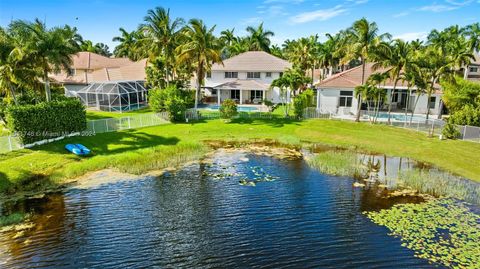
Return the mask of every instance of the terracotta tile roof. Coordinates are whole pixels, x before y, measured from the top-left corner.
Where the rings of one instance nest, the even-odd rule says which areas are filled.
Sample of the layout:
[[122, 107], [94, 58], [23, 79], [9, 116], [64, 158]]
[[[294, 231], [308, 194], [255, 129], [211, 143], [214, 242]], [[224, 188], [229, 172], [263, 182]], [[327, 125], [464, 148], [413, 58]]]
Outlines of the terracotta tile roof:
[[[362, 65], [355, 67], [334, 75], [328, 78], [315, 84], [315, 86], [322, 89], [337, 88], [354, 88], [362, 84]], [[371, 74], [377, 73], [381, 73], [386, 71], [386, 69], [379, 69], [375, 71], [373, 69], [373, 63], [367, 63], [365, 67], [365, 82]], [[393, 80], [389, 79], [381, 86], [387, 88], [392, 88], [394, 85]], [[398, 81], [397, 86], [398, 89], [407, 88], [408, 84], [402, 81]], [[436, 85], [436, 87], [440, 88], [440, 85]]]
[[133, 62], [127, 58], [111, 58], [107, 57], [97, 54], [89, 52], [80, 52], [72, 56], [72, 62], [73, 60], [72, 68], [79, 69], [88, 69], [93, 70], [101, 68], [112, 67], [119, 67]]
[[93, 82], [98, 82], [118, 80], [145, 80], [146, 77], [145, 68], [147, 64], [147, 59], [144, 59], [137, 62], [133, 62], [127, 58], [109, 58], [94, 53], [86, 52], [81, 52], [73, 56], [73, 61], [72, 68], [77, 70], [76, 75], [70, 75], [65, 71], [55, 74], [50, 75], [50, 78], [57, 82], [68, 84], [87, 84]]
[[235, 56], [230, 58], [223, 61], [223, 65], [221, 64], [216, 64], [212, 65], [212, 71], [273, 71], [282, 72], [291, 67], [292, 65], [287, 61], [262, 51], [248, 51]]
[[224, 83], [214, 87], [216, 89], [230, 89], [249, 90], [268, 90], [270, 85], [262, 83], [254, 80], [251, 80], [239, 79], [234, 81]]

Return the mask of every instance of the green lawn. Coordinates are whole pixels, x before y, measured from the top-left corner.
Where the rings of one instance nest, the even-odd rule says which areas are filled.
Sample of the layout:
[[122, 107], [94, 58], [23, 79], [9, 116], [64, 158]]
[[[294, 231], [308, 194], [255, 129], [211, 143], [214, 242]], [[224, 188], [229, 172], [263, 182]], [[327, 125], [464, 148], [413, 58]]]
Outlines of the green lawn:
[[109, 118], [120, 118], [130, 116], [147, 113], [151, 113], [153, 111], [148, 107], [146, 108], [142, 108], [142, 109], [125, 112], [122, 113], [118, 112], [99, 111], [91, 110], [87, 110], [87, 120], [95, 120]]
[[[0, 156], [0, 192], [17, 184], [25, 184], [26, 179], [40, 178], [60, 182], [65, 178], [78, 176], [90, 171], [106, 168], [117, 168], [122, 171], [140, 174], [148, 170], [162, 168], [198, 158], [207, 150], [203, 145], [203, 140], [230, 140], [275, 139], [282, 143], [299, 144], [309, 142], [335, 145], [394, 156], [403, 156], [434, 164], [443, 169], [480, 182], [480, 144], [461, 141], [441, 141], [437, 138], [427, 138], [425, 134], [393, 127], [343, 121], [325, 120], [308, 120], [300, 122], [286, 119], [265, 120], [237, 119], [230, 123], [219, 120], [206, 121], [193, 124], [169, 124], [135, 130], [98, 134], [93, 137], [70, 138], [33, 149], [7, 153]], [[68, 153], [62, 147], [69, 142], [81, 143], [92, 149], [94, 153], [92, 157], [81, 158]]]

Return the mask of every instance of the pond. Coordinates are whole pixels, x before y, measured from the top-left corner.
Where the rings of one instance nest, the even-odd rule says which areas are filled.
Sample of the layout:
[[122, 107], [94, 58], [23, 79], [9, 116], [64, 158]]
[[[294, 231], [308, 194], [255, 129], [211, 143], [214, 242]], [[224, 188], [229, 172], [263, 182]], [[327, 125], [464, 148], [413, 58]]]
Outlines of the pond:
[[158, 177], [147, 176], [132, 180], [116, 180], [107, 184], [72, 188], [64, 192], [25, 202], [3, 206], [3, 210], [34, 211], [33, 226], [23, 231], [5, 231], [0, 234], [0, 268], [117, 268], [133, 267], [186, 268], [232, 268], [236, 267], [297, 268], [315, 267], [350, 268], [440, 268], [414, 256], [413, 251], [402, 246], [399, 238], [389, 236], [387, 228], [374, 224], [361, 212], [388, 208], [399, 202], [420, 202], [419, 198], [380, 199], [374, 189], [352, 188], [353, 178], [328, 176], [310, 168], [304, 160], [285, 160], [239, 152], [228, 152], [220, 150], [207, 160]]

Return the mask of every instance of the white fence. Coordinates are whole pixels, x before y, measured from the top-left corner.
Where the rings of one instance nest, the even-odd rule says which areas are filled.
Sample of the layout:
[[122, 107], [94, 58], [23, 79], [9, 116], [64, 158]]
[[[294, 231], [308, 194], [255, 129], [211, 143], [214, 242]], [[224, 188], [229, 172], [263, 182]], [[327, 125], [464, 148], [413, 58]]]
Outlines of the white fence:
[[[157, 114], [149, 113], [119, 118], [112, 118], [87, 121], [87, 133], [93, 134], [98, 133], [102, 133], [153, 126], [169, 123], [167, 112]], [[411, 121], [410, 120], [404, 121], [393, 120], [389, 123], [386, 121], [378, 121], [379, 124], [386, 124], [397, 127], [409, 129], [430, 134], [434, 136], [440, 136], [445, 123], [445, 121], [435, 119], [421, 120], [416, 119]], [[456, 126], [460, 133], [459, 139], [467, 141], [480, 142], [480, 127], [468, 126]], [[24, 148], [16, 136], [0, 136], [0, 153], [7, 152]], [[217, 111], [200, 111], [191, 109], [186, 112], [186, 117], [188, 121], [192, 120], [207, 119], [219, 119], [221, 114]], [[283, 118], [283, 116], [267, 112], [241, 112], [235, 117], [241, 119], [266, 119]], [[303, 117], [306, 119], [341, 119], [333, 114], [320, 111], [315, 108], [309, 108], [305, 110]], [[49, 141], [40, 141], [36, 144], [43, 144]], [[352, 119], [342, 118], [345, 120], [353, 120]]]

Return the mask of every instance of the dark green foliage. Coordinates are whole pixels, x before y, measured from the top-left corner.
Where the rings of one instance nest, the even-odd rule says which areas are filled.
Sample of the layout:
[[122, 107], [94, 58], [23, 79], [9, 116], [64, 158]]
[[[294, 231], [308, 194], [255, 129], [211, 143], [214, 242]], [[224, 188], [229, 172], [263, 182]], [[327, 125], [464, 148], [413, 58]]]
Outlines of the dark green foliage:
[[156, 88], [149, 91], [149, 103], [151, 108], [156, 112], [169, 112], [171, 122], [172, 121], [183, 121], [185, 118], [185, 111], [189, 108], [193, 107], [194, 103], [194, 91], [182, 90], [173, 85], [163, 89]]
[[221, 117], [225, 119], [230, 119], [237, 115], [238, 114], [237, 109], [237, 105], [234, 100], [228, 99], [224, 101], [219, 109]]
[[451, 114], [450, 121], [455, 124], [461, 125], [480, 126], [480, 106], [474, 107], [473, 105], [469, 104], [468, 104]]
[[309, 107], [315, 106], [314, 105], [314, 92], [310, 89], [308, 89], [300, 94], [294, 98], [293, 107], [294, 105], [294, 114], [296, 118], [302, 118], [304, 110]]
[[56, 101], [34, 105], [28, 105], [10, 106], [7, 108], [6, 115], [8, 126], [11, 132], [17, 135], [22, 143], [27, 144], [46, 139], [50, 139], [72, 133], [86, 130], [86, 113], [85, 108], [80, 101], [73, 99], [68, 100]]
[[455, 139], [459, 138], [461, 134], [460, 133], [455, 125], [449, 121], [443, 128], [442, 133], [443, 136], [448, 139]]

